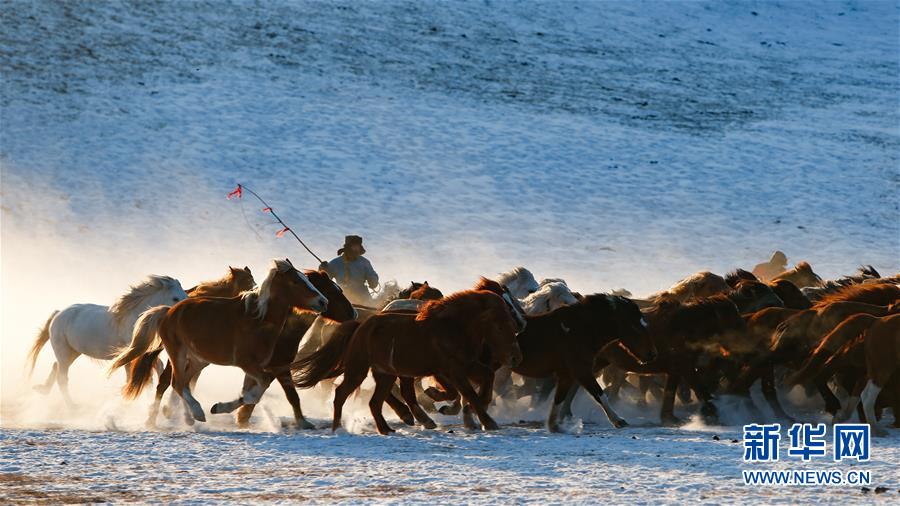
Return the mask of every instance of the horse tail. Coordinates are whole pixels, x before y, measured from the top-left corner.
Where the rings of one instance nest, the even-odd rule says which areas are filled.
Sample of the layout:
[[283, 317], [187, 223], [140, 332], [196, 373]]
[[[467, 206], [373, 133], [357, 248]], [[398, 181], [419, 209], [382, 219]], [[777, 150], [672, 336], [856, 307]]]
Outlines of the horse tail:
[[28, 355], [27, 361], [28, 367], [28, 376], [31, 377], [39, 353], [50, 337], [49, 327], [52, 321], [60, 311], [55, 310], [46, 321], [38, 335]]
[[140, 356], [129, 364], [126, 383], [123, 387], [122, 392], [123, 397], [127, 399], [134, 399], [141, 393], [143, 389], [150, 381], [159, 355], [163, 350], [161, 346]]
[[343, 365], [342, 360], [344, 352], [352, 337], [361, 324], [358, 320], [351, 320], [340, 324], [330, 339], [317, 351], [292, 363], [291, 368], [295, 385], [300, 388], [311, 388], [324, 379], [333, 378], [343, 373]]
[[160, 341], [158, 335], [158, 328], [163, 318], [167, 313], [171, 306], [158, 306], [147, 310], [142, 313], [136, 322], [133, 331], [131, 344], [120, 350], [108, 370], [109, 376], [117, 369], [138, 359], [149, 350], [160, 346]]

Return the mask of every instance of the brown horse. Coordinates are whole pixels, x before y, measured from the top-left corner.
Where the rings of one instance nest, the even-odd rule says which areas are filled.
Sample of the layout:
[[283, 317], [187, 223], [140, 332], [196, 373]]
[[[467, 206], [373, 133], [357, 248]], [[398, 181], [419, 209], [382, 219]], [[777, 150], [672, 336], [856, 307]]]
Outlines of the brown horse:
[[[895, 314], [890, 316], [884, 317], [873, 323], [865, 333], [864, 343], [866, 372], [865, 376], [860, 378], [845, 407], [837, 417], [836, 421], [846, 420], [861, 400], [865, 417], [876, 435], [886, 435], [885, 431], [876, 425], [875, 404], [880, 393], [897, 374], [900, 369], [900, 314]], [[900, 382], [895, 379], [894, 406], [896, 423], [900, 397]]]
[[[131, 347], [123, 351], [114, 363], [114, 367], [128, 363], [145, 364], [148, 360], [135, 360], [146, 354], [158, 355], [162, 348], [150, 349], [160, 338], [173, 366], [172, 386], [182, 398], [191, 416], [186, 416], [187, 423], [193, 424], [194, 420], [205, 421], [203, 410], [190, 391], [190, 383], [209, 363], [238, 366], [258, 383], [236, 401], [237, 405], [257, 403], [268, 383], [267, 366], [278, 338], [289, 316], [294, 309], [322, 312], [326, 310], [328, 301], [310, 282], [304, 274], [296, 270], [288, 259], [274, 260], [266, 278], [257, 289], [232, 298], [189, 298], [171, 307], [161, 306], [145, 312], [136, 324]], [[124, 396], [135, 397], [151, 378], [149, 368], [131, 367]], [[158, 405], [154, 405], [150, 420], [155, 419], [155, 411]]]
[[[203, 282], [186, 291], [189, 297], [234, 297], [245, 291], [251, 290], [254, 286], [255, 282], [249, 267], [242, 268], [229, 267], [229, 271], [222, 279]], [[171, 362], [167, 362], [164, 368], [160, 374], [155, 396], [155, 405], [159, 405], [164, 394], [171, 383], [172, 371]], [[148, 354], [144, 359], [148, 361], [151, 357]], [[140, 367], [134, 363], [131, 367]], [[167, 409], [163, 409], [165, 417]], [[140, 366], [146, 367], [147, 363]], [[155, 421], [149, 423], [152, 425]], [[173, 396], [170, 401], [174, 400]]]
[[[299, 398], [291, 377], [290, 366], [296, 355], [301, 340], [314, 319], [314, 314], [294, 311], [289, 317], [275, 344], [275, 348], [267, 365], [265, 391], [273, 380], [278, 380], [292, 408], [296, 427], [303, 429], [311, 429], [316, 427], [306, 420], [302, 412]], [[323, 271], [306, 270], [304, 274], [313, 286], [328, 299], [328, 309], [319, 316], [333, 322], [342, 322], [353, 320], [357, 314], [351, 303], [344, 295], [340, 287]], [[212, 406], [211, 413], [231, 412], [238, 407], [237, 420], [239, 426], [246, 426], [256, 405], [249, 402], [237, 407], [234, 402], [228, 403], [221, 402]], [[251, 375], [245, 375], [241, 395], [241, 399], [257, 383]]]
[[523, 352], [523, 361], [513, 371], [525, 377], [537, 378], [556, 377], [556, 391], [553, 405], [547, 417], [548, 430], [555, 432], [559, 430], [559, 418], [560, 408], [581, 385], [602, 408], [614, 427], [624, 427], [628, 423], [614, 412], [606, 395], [594, 376], [594, 360], [602, 351], [615, 349], [631, 358], [635, 363], [646, 364], [654, 360], [657, 352], [647, 332], [647, 324], [636, 303], [624, 297], [602, 294], [587, 295], [576, 304], [561, 307], [551, 312], [527, 317], [527, 328], [518, 337], [519, 345]]
[[708, 297], [729, 291], [729, 285], [723, 277], [708, 271], [701, 271], [679, 281], [674, 285], [668, 289], [653, 294], [644, 300], [636, 299], [632, 299], [642, 308], [646, 308], [651, 306], [658, 300], [664, 297], [668, 297], [681, 302], [689, 301], [691, 299]]
[[233, 297], [244, 291], [252, 289], [255, 284], [250, 268], [245, 266], [244, 268], [229, 267], [229, 271], [223, 278], [211, 281], [203, 282], [187, 290], [186, 293], [191, 297]]
[[[345, 378], [335, 391], [332, 431], [340, 427], [343, 404], [348, 396], [357, 389], [371, 368], [376, 385], [369, 405], [379, 433], [387, 434], [393, 431], [381, 414], [382, 406], [398, 377], [411, 378], [439, 375], [449, 381], [474, 407], [485, 429], [497, 429], [497, 424], [488, 414], [469, 382], [468, 373], [479, 360], [485, 346], [489, 346], [496, 360], [513, 366], [522, 358], [515, 338], [516, 322], [505, 301], [493, 293], [485, 291], [465, 291], [429, 303], [416, 315], [386, 313], [373, 315], [352, 332], [336, 332], [332, 339], [316, 352], [294, 363], [295, 383], [302, 388], [312, 387], [320, 381], [343, 374]], [[403, 392], [409, 407], [415, 413], [415, 396]]]
[[813, 271], [810, 264], [805, 261], [797, 263], [793, 268], [783, 272], [770, 280], [772, 282], [779, 280], [785, 280], [790, 281], [799, 288], [820, 286], [823, 282], [821, 278]]
[[886, 306], [900, 300], [900, 286], [889, 283], [875, 283], [871, 284], [861, 284], [849, 285], [837, 291], [823, 297], [815, 303], [814, 308], [821, 308], [835, 302], [845, 302], [849, 301], [869, 304]]
[[666, 374], [666, 382], [660, 416], [663, 424], [678, 424], [682, 422], [674, 414], [674, 396], [681, 379], [685, 379], [702, 403], [701, 414], [710, 419], [716, 419], [717, 413], [706, 376], [710, 374], [710, 357], [719, 354], [723, 343], [733, 339], [729, 334], [742, 333], [747, 326], [734, 303], [725, 296], [719, 295], [684, 303], [668, 298], [662, 298], [653, 309], [645, 313], [651, 338], [659, 352], [657, 359], [647, 364], [641, 364], [617, 348], [608, 348], [597, 362], [598, 369], [612, 364], [626, 371], [641, 374]]
[[[813, 306], [811, 302], [796, 285], [785, 279], [780, 279], [767, 283], [767, 284], [775, 294], [783, 302], [784, 307], [796, 309], [807, 309]], [[726, 283], [733, 289], [737, 288], [740, 283], [747, 282], [759, 281], [754, 274], [742, 269], [736, 269], [726, 274], [725, 279]]]

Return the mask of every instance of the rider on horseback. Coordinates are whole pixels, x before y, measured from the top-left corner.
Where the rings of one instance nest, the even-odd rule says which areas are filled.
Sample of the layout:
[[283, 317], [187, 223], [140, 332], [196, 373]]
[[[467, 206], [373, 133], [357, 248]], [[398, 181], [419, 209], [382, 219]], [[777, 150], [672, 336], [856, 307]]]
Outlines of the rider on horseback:
[[362, 243], [362, 237], [354, 235], [348, 235], [342, 248], [336, 252], [339, 256], [328, 262], [323, 262], [318, 268], [327, 272], [340, 286], [349, 300], [354, 304], [371, 305], [373, 301], [368, 289], [374, 290], [378, 286], [379, 278], [368, 259], [362, 256], [365, 252]]

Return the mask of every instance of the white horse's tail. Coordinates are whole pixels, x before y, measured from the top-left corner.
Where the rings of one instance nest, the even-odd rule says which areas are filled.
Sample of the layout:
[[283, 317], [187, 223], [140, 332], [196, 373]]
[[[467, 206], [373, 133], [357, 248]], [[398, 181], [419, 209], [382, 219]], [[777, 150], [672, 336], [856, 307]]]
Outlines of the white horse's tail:
[[138, 359], [152, 348], [156, 348], [160, 346], [160, 340], [158, 336], [158, 328], [163, 318], [167, 313], [171, 306], [157, 306], [143, 312], [136, 322], [133, 331], [131, 344], [120, 350], [110, 366], [108, 370], [108, 374], [112, 374], [115, 370], [124, 366]]
[[52, 321], [59, 312], [58, 310], [55, 310], [46, 321], [35, 341], [29, 353], [27, 361], [28, 367], [28, 376], [31, 377], [39, 353], [50, 337], [49, 328]]

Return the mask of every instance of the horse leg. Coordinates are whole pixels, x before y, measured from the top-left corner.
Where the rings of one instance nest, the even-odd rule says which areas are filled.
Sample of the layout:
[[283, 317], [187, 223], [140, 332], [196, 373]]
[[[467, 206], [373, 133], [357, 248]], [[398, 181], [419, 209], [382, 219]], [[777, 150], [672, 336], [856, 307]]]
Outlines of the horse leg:
[[490, 416], [482, 405], [478, 401], [478, 395], [470, 383], [466, 375], [458, 372], [452, 376], [447, 378], [468, 404], [474, 408], [484, 430], [499, 430], [499, 425]]
[[[186, 409], [185, 420], [188, 425], [193, 425], [194, 421], [206, 422], [206, 418], [201, 406], [191, 393], [191, 385], [192, 379], [194, 379], [207, 364], [199, 364], [187, 358], [185, 353], [182, 353], [178, 350], [170, 355], [170, 360], [173, 365], [173, 373], [172, 384], [174, 389], [182, 399]], [[174, 356], [180, 356], [177, 362]]]
[[259, 400], [274, 378], [271, 374], [258, 371], [251, 373], [245, 370], [245, 376], [240, 396], [233, 401], [221, 402], [215, 403], [211, 408], [211, 414], [230, 413], [245, 405], [255, 405]]
[[817, 378], [814, 382], [817, 389], [825, 403], [825, 411], [834, 416], [840, 408], [840, 401], [828, 386], [827, 379]]
[[861, 421], [869, 424], [874, 435], [879, 436], [886, 436], [888, 433], [877, 425], [875, 414], [875, 404], [882, 387], [877, 385], [874, 381], [869, 380], [861, 394], [861, 399], [865, 417]]
[[548, 416], [547, 423], [548, 431], [553, 432], [560, 432], [559, 425], [559, 414], [560, 408], [570, 391], [577, 390], [577, 386], [573, 384], [572, 378], [567, 374], [557, 375], [556, 390], [553, 403]]
[[[150, 409], [146, 425], [151, 428], [156, 426], [156, 421], [161, 402], [165, 392], [171, 384], [172, 380], [172, 368], [171, 361], [168, 361], [159, 376], [159, 381], [156, 388], [155, 397]], [[167, 417], [168, 415], [164, 409], [164, 413]], [[169, 399], [175, 399], [174, 395]]]
[[[491, 368], [479, 365], [474, 367], [469, 372], [469, 376], [475, 380], [478, 387], [478, 402], [485, 411], [492, 401], [494, 378], [494, 373]], [[464, 426], [467, 428], [475, 428], [474, 419], [472, 418], [473, 406], [467, 403], [463, 411]], [[532, 378], [526, 378], [526, 385], [536, 386], [535, 381], [527, 381]]]
[[396, 381], [398, 377], [383, 373], [372, 373], [375, 381], [375, 389], [369, 402], [370, 410], [375, 421], [378, 432], [382, 435], [387, 435], [394, 431], [387, 422], [384, 417], [382, 411], [384, 403]]
[[412, 413], [407, 406], [396, 394], [394, 390], [396, 390], [396, 385], [393, 385], [386, 398], [386, 402], [397, 415], [407, 426], [415, 426], [415, 419]]
[[332, 428], [332, 432], [335, 432], [341, 425], [342, 410], [343, 406], [350, 394], [356, 390], [364, 381], [368, 372], [368, 367], [364, 366], [360, 367], [345, 368], [344, 378], [341, 383], [335, 389], [333, 404], [334, 406]]
[[400, 379], [400, 388], [401, 394], [405, 401], [407, 406], [414, 416], [416, 420], [420, 423], [427, 429], [436, 429], [436, 424], [419, 405], [416, 395], [414, 378], [404, 377]]
[[843, 407], [833, 418], [833, 423], [839, 423], [847, 421], [855, 410], [858, 403], [859, 403], [861, 394], [865, 386], [866, 378], [862, 378], [858, 379], [851, 392], [846, 404]]
[[[315, 429], [316, 426], [304, 418], [302, 411], [299, 396], [291, 378], [290, 372], [284, 372], [276, 376], [287, 398], [293, 409], [294, 417], [296, 426], [301, 429]], [[245, 405], [240, 409], [249, 408], [247, 418], [249, 418], [249, 414], [252, 410], [254, 405]]]
[[559, 410], [559, 416], [563, 419], [570, 419], [574, 417], [572, 410], [572, 404], [577, 393], [579, 388], [578, 384], [572, 384], [569, 388], [567, 393]]
[[[255, 404], [243, 404], [237, 408], [236, 422], [239, 427], [245, 427], [249, 426], [249, 420], [255, 408]], [[243, 381], [241, 392], [241, 397], [251, 388], [256, 384], [255, 380], [249, 375], [245, 374]]]
[[58, 373], [58, 363], [54, 362], [52, 366], [51, 371], [48, 376], [46, 380], [43, 384], [34, 386], [34, 390], [44, 395], [48, 394], [53, 385], [56, 381]]
[[61, 359], [58, 356], [58, 367], [56, 379], [58, 387], [68, 408], [74, 408], [75, 405], [69, 393], [68, 386], [68, 372], [72, 363], [79, 354], [73, 350], [74, 356], [69, 355]]
[[701, 414], [707, 424], [719, 424], [718, 414], [718, 410], [716, 406], [712, 401], [712, 395], [708, 390], [704, 381], [693, 371], [689, 371], [682, 374], [682, 386], [686, 383], [690, 392], [692, 388], [701, 404]]
[[679, 378], [677, 374], [673, 372], [669, 372], [666, 376], [666, 383], [664, 388], [660, 416], [661, 424], [668, 426], [682, 425], [683, 421], [674, 415], [674, 403], [677, 387], [679, 383]]
[[777, 396], [774, 375], [774, 367], [769, 364], [762, 372], [760, 378], [762, 391], [766, 400], [773, 412], [775, 416], [791, 423], [795, 420], [785, 412]]
[[578, 384], [587, 391], [602, 408], [606, 414], [610, 422], [614, 427], [619, 428], [625, 427], [629, 424], [617, 414], [611, 406], [605, 393], [589, 370], [587, 372], [581, 371], [576, 377]]

